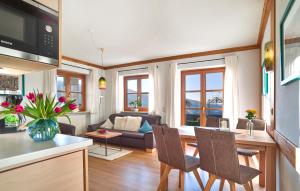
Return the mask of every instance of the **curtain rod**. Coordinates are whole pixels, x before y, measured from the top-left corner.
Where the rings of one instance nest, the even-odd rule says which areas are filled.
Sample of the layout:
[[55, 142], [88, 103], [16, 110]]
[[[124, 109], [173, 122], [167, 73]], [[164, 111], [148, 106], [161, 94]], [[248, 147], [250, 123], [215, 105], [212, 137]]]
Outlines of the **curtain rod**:
[[201, 62], [214, 61], [219, 60], [223, 60], [226, 58], [217, 58], [219, 59], [214, 59], [206, 60], [198, 61], [188, 62], [182, 63], [178, 63], [178, 65], [182, 65], [196, 63]]
[[123, 70], [117, 71], [120, 72], [132, 71], [144, 69], [148, 69], [148, 67], [144, 67], [142, 68], [137, 68], [133, 69]]
[[61, 63], [64, 65], [72, 67], [86, 70], [91, 71], [93, 71], [91, 69], [85, 68], [79, 66], [69, 65], [71, 64]]

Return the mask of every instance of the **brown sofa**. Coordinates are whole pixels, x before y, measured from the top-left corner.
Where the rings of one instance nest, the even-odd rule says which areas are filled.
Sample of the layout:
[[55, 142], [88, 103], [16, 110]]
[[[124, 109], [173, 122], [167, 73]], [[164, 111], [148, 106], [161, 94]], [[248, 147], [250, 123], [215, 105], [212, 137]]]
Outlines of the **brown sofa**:
[[76, 128], [74, 125], [63, 123], [58, 123], [61, 133], [64, 134], [68, 135], [75, 136], [75, 132]]
[[[144, 133], [118, 130], [110, 129], [109, 130], [109, 131], [120, 132], [122, 133], [121, 140], [119, 137], [108, 139], [108, 143], [110, 144], [114, 144], [118, 145], [121, 144], [122, 146], [131, 147], [142, 149], [144, 149], [147, 151], [151, 151], [154, 147], [155, 149], [155, 143], [153, 135], [153, 132]], [[142, 118], [141, 127], [146, 119], [150, 125], [159, 125], [161, 120], [161, 116], [155, 115], [150, 115], [143, 113], [131, 113], [123, 112], [121, 113], [113, 114], [109, 116], [110, 121], [114, 124], [115, 117], [136, 116], [138, 116], [143, 117]], [[88, 127], [87, 131], [89, 132], [94, 131], [98, 129], [102, 129], [99, 127], [106, 121], [104, 121], [98, 124], [88, 125]], [[99, 139], [95, 139], [95, 141], [98, 141], [103, 142], [104, 140]]]

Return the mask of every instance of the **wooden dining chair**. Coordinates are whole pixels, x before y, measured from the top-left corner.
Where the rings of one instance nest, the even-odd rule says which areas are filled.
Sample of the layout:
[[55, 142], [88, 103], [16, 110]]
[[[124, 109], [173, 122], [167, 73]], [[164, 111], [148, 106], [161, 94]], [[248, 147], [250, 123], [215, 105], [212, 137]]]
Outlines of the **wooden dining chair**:
[[[256, 155], [260, 153], [259, 152], [258, 150], [243, 148], [239, 148], [237, 149], [238, 155], [244, 156], [245, 164], [248, 166], [250, 166], [250, 163], [249, 158], [251, 158]], [[253, 125], [254, 125], [253, 129], [256, 130], [264, 131], [266, 126], [266, 122], [263, 120], [258, 119], [254, 119], [253, 121]], [[244, 119], [240, 118], [239, 117], [238, 122], [236, 129], [247, 129], [247, 125], [248, 119]], [[251, 180], [250, 185], [253, 190], [253, 184]]]
[[239, 161], [237, 153], [237, 149], [235, 143], [235, 134], [231, 132], [227, 132], [214, 130], [203, 129], [194, 127], [195, 135], [197, 140], [200, 158], [200, 163], [201, 169], [207, 171], [210, 175], [209, 179], [205, 187], [204, 191], [210, 190], [214, 182], [218, 178], [225, 179], [229, 182], [231, 191], [235, 191], [235, 183], [242, 184], [247, 191], [252, 190], [249, 183], [252, 179], [259, 175], [259, 171], [253, 168], [245, 166], [239, 164]]
[[[227, 123], [227, 128], [230, 128], [229, 119], [227, 118], [223, 118], [211, 117], [207, 117], [206, 123], [206, 127], [216, 127], [216, 128], [220, 127], [220, 125], [223, 121]], [[197, 156], [199, 152], [197, 148], [197, 143], [189, 143], [188, 145], [192, 147], [195, 147], [195, 151], [194, 152], [193, 157], [196, 157]]]
[[200, 166], [200, 160], [189, 155], [185, 155], [182, 147], [178, 129], [174, 128], [163, 128], [162, 126], [154, 125], [153, 127], [153, 131], [156, 142], [156, 147], [158, 154], [158, 159], [160, 162], [165, 164], [165, 168], [159, 184], [157, 190], [161, 190], [162, 184], [163, 186], [169, 174], [171, 169], [176, 169], [180, 170], [180, 190], [184, 190], [184, 172], [193, 172], [200, 187], [204, 189], [203, 183], [197, 170]]

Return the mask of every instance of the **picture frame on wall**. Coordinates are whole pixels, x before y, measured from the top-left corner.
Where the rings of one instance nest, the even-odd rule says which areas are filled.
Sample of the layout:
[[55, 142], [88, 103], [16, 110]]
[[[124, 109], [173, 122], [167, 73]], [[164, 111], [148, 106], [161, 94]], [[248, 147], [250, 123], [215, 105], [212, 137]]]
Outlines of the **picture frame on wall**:
[[300, 21], [300, 1], [296, 0], [289, 0], [288, 4], [280, 22], [280, 47], [281, 55], [280, 53], [281, 69], [281, 85], [286, 85], [297, 80], [300, 80]]

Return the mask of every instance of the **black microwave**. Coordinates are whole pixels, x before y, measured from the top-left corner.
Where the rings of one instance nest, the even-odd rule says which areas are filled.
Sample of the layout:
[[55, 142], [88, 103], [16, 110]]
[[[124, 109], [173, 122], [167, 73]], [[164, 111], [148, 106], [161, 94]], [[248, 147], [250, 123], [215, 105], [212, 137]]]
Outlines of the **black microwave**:
[[30, 0], [0, 0], [0, 55], [10, 56], [23, 59], [54, 65], [58, 65], [58, 13], [55, 11], [37, 2]]

